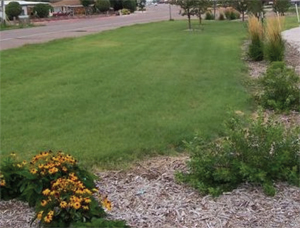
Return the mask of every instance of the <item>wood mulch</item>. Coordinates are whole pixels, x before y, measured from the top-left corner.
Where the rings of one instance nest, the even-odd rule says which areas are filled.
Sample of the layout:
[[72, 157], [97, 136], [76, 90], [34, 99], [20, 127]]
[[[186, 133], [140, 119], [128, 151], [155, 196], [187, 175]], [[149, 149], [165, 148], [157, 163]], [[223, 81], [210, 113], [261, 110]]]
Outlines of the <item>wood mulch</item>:
[[[276, 184], [277, 194], [273, 197], [267, 197], [259, 186], [253, 186], [247, 183], [230, 192], [224, 194], [217, 198], [200, 195], [195, 189], [176, 183], [174, 176], [175, 171], [187, 171], [186, 162], [190, 157], [183, 155], [176, 157], [163, 156], [149, 159], [134, 164], [129, 170], [109, 171], [96, 173], [101, 179], [95, 183], [101, 192], [107, 194], [113, 205], [112, 211], [108, 212], [110, 219], [117, 219], [126, 220], [127, 224], [133, 227], [163, 227], [167, 228], [184, 227], [202, 227], [213, 228], [230, 227], [234, 228], [251, 227], [300, 227], [300, 188], [281, 183]], [[0, 201], [0, 227], [7, 228], [24, 228], [29, 227], [29, 222], [34, 214], [27, 204], [14, 200], [9, 201]], [[266, 68], [266, 63], [254, 63], [249, 63], [250, 75], [257, 78]], [[293, 66], [300, 60], [300, 54], [288, 45], [286, 61]], [[287, 123], [300, 124], [299, 113], [293, 113], [288, 116], [281, 115], [281, 119]]]

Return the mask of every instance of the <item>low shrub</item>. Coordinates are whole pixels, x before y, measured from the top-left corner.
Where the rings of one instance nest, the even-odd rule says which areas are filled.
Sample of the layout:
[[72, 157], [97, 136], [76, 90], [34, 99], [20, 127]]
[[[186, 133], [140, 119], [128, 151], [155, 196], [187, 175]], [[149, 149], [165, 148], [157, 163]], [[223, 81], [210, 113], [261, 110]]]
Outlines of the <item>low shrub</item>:
[[18, 3], [20, 2], [16, 2], [12, 1], [10, 2], [9, 2], [7, 6], [5, 8], [5, 12], [9, 19], [12, 20], [13, 20], [14, 16], [17, 20], [19, 16], [22, 12], [22, 6]]
[[187, 183], [196, 188], [202, 193], [217, 196], [223, 192], [230, 191], [243, 182], [248, 182], [256, 184], [261, 184], [266, 195], [275, 195], [274, 181], [287, 181], [292, 184], [300, 186], [300, 175], [299, 148], [300, 144], [299, 135], [300, 131], [299, 127], [291, 128], [286, 129], [281, 123], [275, 121], [272, 117], [267, 117], [260, 110], [257, 118], [251, 118], [247, 117], [242, 113], [233, 114], [226, 123], [225, 137], [209, 142], [197, 135], [191, 142], [184, 142], [191, 153], [191, 159], [188, 163], [189, 173], [176, 173], [177, 180]]
[[224, 14], [220, 13], [219, 16], [219, 18], [217, 19], [221, 20], [225, 20], [225, 18]]
[[214, 19], [214, 14], [213, 14], [209, 11], [208, 10], [205, 14], [205, 20], [214, 20], [215, 18]]
[[110, 6], [110, 1], [108, 0], [96, 0], [95, 5], [97, 9], [101, 12], [105, 12], [109, 10]]
[[[20, 162], [15, 153], [13, 153], [7, 158], [3, 159], [0, 172], [1, 186], [0, 191], [2, 199], [8, 199], [17, 198], [27, 201], [29, 205], [35, 208], [36, 214], [32, 221], [38, 220], [38, 227], [76, 227], [82, 223], [86, 227], [92, 227], [92, 224], [104, 224], [113, 227], [127, 227], [124, 221], [110, 221], [106, 219], [106, 214], [104, 208], [111, 211], [111, 204], [107, 197], [101, 196], [96, 188], [95, 181], [95, 176], [83, 169], [79, 166], [77, 160], [70, 155], [62, 152], [52, 153], [52, 151], [46, 151], [35, 155], [29, 163], [25, 161]], [[101, 200], [102, 205], [96, 200], [96, 196]]]
[[227, 7], [225, 10], [225, 13], [224, 11], [227, 20], [232, 20], [239, 19], [240, 17], [240, 13], [238, 11], [231, 7]]
[[263, 91], [259, 98], [262, 104], [265, 108], [269, 108], [278, 111], [286, 111], [293, 110], [300, 111], [300, 104], [299, 102], [300, 98], [300, 94], [299, 83], [300, 79], [298, 75], [296, 74], [294, 70], [286, 67], [284, 62], [273, 62], [269, 67], [266, 72], [260, 80], [261, 86], [262, 84]]
[[131, 13], [130, 10], [124, 8], [124, 9], [121, 10], [121, 15], [129, 15]]
[[277, 17], [268, 17], [266, 20], [267, 26], [266, 24], [265, 35], [265, 40], [266, 38], [265, 45], [265, 55], [268, 60], [272, 62], [275, 61], [282, 61], [284, 58], [285, 44], [283, 39], [282, 38], [281, 34], [283, 26], [283, 18]]
[[49, 10], [53, 9], [52, 8], [50, 5], [46, 4], [38, 4], [33, 7], [33, 12], [40, 18], [47, 18], [49, 15]]
[[123, 8], [124, 9], [128, 9], [132, 14], [135, 10], [136, 12], [137, 5], [135, 0], [123, 0], [122, 4]]
[[250, 16], [248, 20], [248, 30], [250, 37], [251, 42], [249, 46], [248, 54], [249, 58], [255, 61], [259, 61], [263, 60], [264, 56], [264, 52], [263, 33], [263, 27], [260, 21], [254, 16]]

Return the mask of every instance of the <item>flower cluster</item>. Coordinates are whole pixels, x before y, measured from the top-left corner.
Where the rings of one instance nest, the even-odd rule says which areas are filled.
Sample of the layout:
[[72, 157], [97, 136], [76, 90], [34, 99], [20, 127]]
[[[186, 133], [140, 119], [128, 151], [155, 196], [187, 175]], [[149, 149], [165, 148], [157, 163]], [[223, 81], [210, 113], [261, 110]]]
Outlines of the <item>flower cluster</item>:
[[72, 156], [68, 154], [66, 156], [63, 152], [59, 151], [56, 155], [53, 155], [51, 149], [50, 151], [40, 152], [40, 154], [34, 156], [30, 163], [30, 171], [32, 174], [36, 174], [40, 176], [51, 175], [61, 172], [67, 173], [69, 168], [75, 165], [77, 162]]
[[2, 173], [0, 171], [0, 186], [2, 187], [6, 185], [6, 182]]

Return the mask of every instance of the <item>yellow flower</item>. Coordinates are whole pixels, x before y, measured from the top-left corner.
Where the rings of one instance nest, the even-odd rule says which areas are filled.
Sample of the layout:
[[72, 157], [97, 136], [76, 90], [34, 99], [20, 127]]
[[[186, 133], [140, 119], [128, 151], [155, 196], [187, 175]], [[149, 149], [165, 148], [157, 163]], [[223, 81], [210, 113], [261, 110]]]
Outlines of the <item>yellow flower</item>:
[[6, 184], [5, 180], [3, 179], [2, 178], [0, 185], [1, 186], [5, 186]]
[[65, 167], [62, 167], [62, 169], [65, 173], [66, 172], [69, 170]]
[[47, 215], [44, 219], [44, 220], [46, 223], [50, 223], [52, 219], [52, 216]]
[[47, 205], [47, 201], [46, 200], [42, 200], [41, 202], [41, 206], [46, 206]]
[[85, 203], [90, 203], [91, 201], [91, 199], [90, 198], [86, 198], [84, 199]]
[[33, 174], [36, 174], [37, 172], [38, 171], [34, 168], [33, 168], [29, 171]]
[[43, 211], [41, 211], [37, 214], [37, 218], [41, 220], [42, 219]]
[[11, 152], [10, 156], [15, 157], [16, 156], [15, 152]]
[[39, 164], [38, 167], [40, 169], [41, 169], [45, 166], [43, 164]]
[[106, 196], [103, 201], [102, 203], [103, 207], [104, 207], [108, 210], [110, 211], [112, 208], [111, 202], [107, 199], [107, 196]]
[[84, 193], [91, 195], [93, 193], [88, 189], [84, 189]]
[[68, 205], [66, 201], [62, 201], [60, 204], [61, 209], [62, 208], [66, 208]]
[[83, 206], [81, 207], [85, 210], [89, 210], [89, 207], [87, 206]]
[[24, 165], [28, 164], [27, 163], [27, 161], [25, 160], [21, 163]]
[[17, 164], [18, 169], [19, 168], [22, 168], [23, 167], [22, 164]]
[[97, 188], [93, 188], [92, 191], [94, 192], [98, 192], [98, 189]]
[[53, 216], [54, 215], [54, 211], [52, 210], [49, 211], [47, 216]]
[[82, 206], [81, 205], [79, 202], [75, 202], [73, 205], [73, 208], [77, 210], [78, 209]]
[[41, 193], [44, 193], [42, 194], [46, 196], [49, 195], [50, 192], [52, 192], [48, 189], [46, 189]]

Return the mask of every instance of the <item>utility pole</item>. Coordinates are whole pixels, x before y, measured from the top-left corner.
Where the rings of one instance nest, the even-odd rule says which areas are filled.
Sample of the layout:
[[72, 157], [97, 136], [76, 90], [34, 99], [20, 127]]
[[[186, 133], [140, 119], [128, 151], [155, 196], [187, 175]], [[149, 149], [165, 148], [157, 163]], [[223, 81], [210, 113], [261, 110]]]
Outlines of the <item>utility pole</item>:
[[5, 24], [6, 20], [5, 6], [4, 1], [5, 0], [1, 0], [1, 9], [2, 13], [1, 20], [1, 24]]

